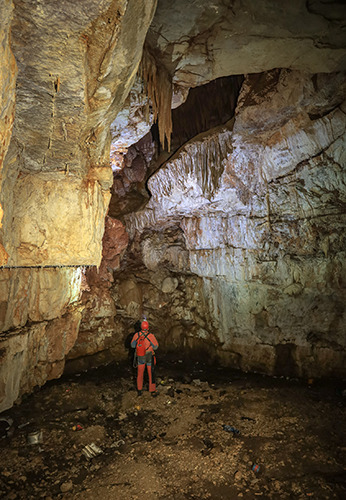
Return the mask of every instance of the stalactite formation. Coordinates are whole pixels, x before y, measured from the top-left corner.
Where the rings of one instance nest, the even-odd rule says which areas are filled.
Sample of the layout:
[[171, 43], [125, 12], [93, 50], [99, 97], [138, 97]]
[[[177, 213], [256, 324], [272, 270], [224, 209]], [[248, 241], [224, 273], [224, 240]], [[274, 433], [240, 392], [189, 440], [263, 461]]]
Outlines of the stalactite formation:
[[172, 123], [171, 103], [172, 101], [172, 82], [171, 77], [167, 69], [155, 59], [147, 44], [145, 44], [140, 68], [141, 75], [146, 85], [148, 97], [150, 98], [154, 118], [154, 122], [158, 122], [159, 136], [160, 143], [163, 149], [165, 148], [165, 141], [167, 141], [167, 148], [169, 152], [171, 147]]

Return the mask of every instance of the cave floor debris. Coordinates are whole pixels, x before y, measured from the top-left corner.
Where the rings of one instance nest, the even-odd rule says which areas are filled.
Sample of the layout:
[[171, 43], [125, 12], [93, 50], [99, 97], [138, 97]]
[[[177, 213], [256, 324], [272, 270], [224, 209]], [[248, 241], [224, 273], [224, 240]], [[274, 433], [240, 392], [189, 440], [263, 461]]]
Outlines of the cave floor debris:
[[[139, 398], [134, 386], [134, 373], [129, 365], [115, 364], [73, 376], [65, 376], [44, 386], [1, 415], [13, 419], [13, 424], [6, 437], [0, 440], [0, 497], [6, 499], [69, 499], [90, 500], [94, 498], [132, 500], [143, 498], [163, 500], [208, 499], [221, 500], [265, 498], [269, 499], [304, 498], [329, 499], [346, 497], [345, 393], [342, 381], [316, 381], [310, 384], [294, 379], [274, 378], [208, 367], [198, 363], [189, 368], [183, 363], [161, 361], [157, 369], [159, 396], [153, 399], [147, 391]], [[28, 444], [28, 434], [39, 431], [41, 439], [35, 444]]]

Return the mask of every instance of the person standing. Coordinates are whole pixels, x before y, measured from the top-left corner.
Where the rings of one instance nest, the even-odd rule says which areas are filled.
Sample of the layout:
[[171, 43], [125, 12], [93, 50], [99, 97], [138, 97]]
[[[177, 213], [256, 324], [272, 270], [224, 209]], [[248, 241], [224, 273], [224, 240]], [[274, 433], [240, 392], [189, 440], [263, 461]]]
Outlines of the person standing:
[[137, 388], [138, 396], [142, 396], [143, 382], [145, 367], [147, 367], [149, 382], [149, 391], [153, 397], [157, 395], [155, 380], [153, 380], [153, 369], [155, 362], [155, 352], [158, 347], [158, 342], [153, 333], [149, 333], [149, 323], [145, 319], [141, 324], [141, 330], [135, 333], [131, 342], [131, 347], [136, 349], [137, 367]]

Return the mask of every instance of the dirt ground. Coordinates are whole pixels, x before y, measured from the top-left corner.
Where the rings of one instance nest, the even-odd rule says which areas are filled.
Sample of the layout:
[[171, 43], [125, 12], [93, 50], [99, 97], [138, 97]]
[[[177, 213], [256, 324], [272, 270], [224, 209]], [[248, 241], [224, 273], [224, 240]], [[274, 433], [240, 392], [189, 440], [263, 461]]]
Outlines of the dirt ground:
[[[325, 499], [346, 499], [345, 383], [332, 381], [305, 381], [245, 374], [228, 370], [208, 367], [197, 363], [189, 367], [183, 362], [165, 362], [161, 360], [156, 373], [160, 395], [155, 399], [146, 392], [139, 398], [134, 387], [133, 371], [129, 365], [116, 364], [77, 375], [64, 377], [46, 385], [0, 416], [13, 421], [11, 426], [0, 420], [0, 465], [0, 499], [64, 499], [92, 500], [96, 498], [121, 500], [152, 499], [163, 500], [208, 499], [223, 500], [264, 498], [271, 499], [306, 498]], [[28, 435], [35, 431], [41, 432], [41, 443], [28, 444]], [[87, 458], [86, 445], [97, 445]], [[254, 465], [260, 466], [257, 472], [252, 469]]]

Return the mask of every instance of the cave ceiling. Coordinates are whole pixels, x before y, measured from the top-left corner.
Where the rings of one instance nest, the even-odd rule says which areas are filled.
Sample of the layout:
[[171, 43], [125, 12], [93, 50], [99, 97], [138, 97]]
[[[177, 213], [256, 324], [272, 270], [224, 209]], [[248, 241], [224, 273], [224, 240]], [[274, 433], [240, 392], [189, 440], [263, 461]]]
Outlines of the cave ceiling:
[[159, 54], [162, 61], [173, 75], [173, 82], [179, 85], [190, 87], [200, 85], [219, 77], [238, 74], [257, 73], [275, 68], [287, 68], [312, 72], [332, 72], [338, 70], [345, 62], [344, 43], [345, 6], [340, 2], [304, 1], [296, 0], [284, 4], [269, 0], [255, 2], [251, 0], [214, 1], [208, 2], [201, 0], [187, 3], [182, 0], [172, 1], [163, 0], [158, 2], [158, 6], [147, 36], [147, 42]]
[[[306, 74], [326, 74], [325, 82], [346, 69], [345, 35], [346, 9], [341, 3], [312, 1], [294, 1], [282, 8], [272, 1], [214, 2], [199, 1], [187, 3], [180, 1], [169, 2], [161, 0], [158, 5], [146, 37], [144, 48], [156, 63], [156, 76], [159, 88], [165, 88], [165, 74], [160, 81], [161, 72], [168, 73], [173, 84], [171, 97], [165, 92], [151, 96], [158, 101], [171, 98], [172, 135], [169, 153], [166, 140], [161, 145], [157, 124], [153, 125], [153, 114], [144, 90], [146, 82], [141, 79], [141, 72], [122, 110], [113, 124], [112, 158], [118, 160], [110, 213], [117, 218], [143, 208], [150, 198], [146, 211], [138, 213], [134, 220], [147, 219], [146, 225], [159, 223], [156, 215], [166, 213], [161, 219], [179, 221], [183, 215], [230, 210], [235, 207], [230, 201], [233, 197], [226, 187], [217, 186], [221, 174], [215, 166], [202, 182], [194, 172], [190, 186], [186, 179], [186, 167], [181, 159], [194, 157], [201, 165], [208, 154], [213, 155], [214, 165], [225, 163], [234, 139], [241, 128], [242, 120], [238, 115], [235, 129], [232, 121], [245, 74], [247, 84], [251, 79], [251, 89], [245, 83], [242, 95], [246, 95], [246, 105], [251, 109], [253, 128], [247, 130], [247, 135], [274, 129], [278, 123], [288, 121], [294, 114], [293, 109], [304, 108], [304, 112], [313, 115], [313, 103], [300, 92], [312, 93]], [[324, 113], [340, 104], [345, 96], [344, 76], [339, 75], [326, 93], [326, 99], [319, 105]], [[261, 100], [271, 98], [277, 110], [277, 123], [258, 105]], [[286, 96], [278, 95], [276, 84], [289, 81]], [[123, 165], [120, 158], [131, 144], [134, 144]], [[151, 136], [160, 151], [153, 162], [155, 144], [149, 144]], [[220, 132], [222, 137], [230, 136], [220, 149]], [[241, 131], [240, 135], [249, 148], [251, 143]], [[300, 78], [303, 82], [294, 89], [293, 81]], [[147, 139], [140, 139], [151, 129]], [[204, 137], [199, 134], [209, 131]], [[130, 218], [126, 223], [131, 226]]]
[[[170, 1], [160, 0], [157, 5], [154, 17], [148, 31], [144, 46], [154, 59], [159, 73], [161, 67], [167, 72], [173, 85], [171, 107], [173, 109], [181, 105], [186, 99], [191, 88], [201, 86], [221, 77], [254, 73], [259, 73], [277, 68], [284, 68], [310, 73], [331, 73], [346, 70], [345, 38], [346, 6], [341, 2], [329, 2], [296, 0], [283, 7], [276, 2], [264, 0], [255, 3], [251, 0], [239, 1], [220, 1], [208, 2], [201, 0], [187, 3], [181, 0]], [[143, 94], [143, 82], [139, 77], [119, 115], [113, 123], [112, 131], [114, 152], [135, 143], [149, 131], [153, 121], [152, 114], [144, 111], [148, 105], [147, 96]]]

